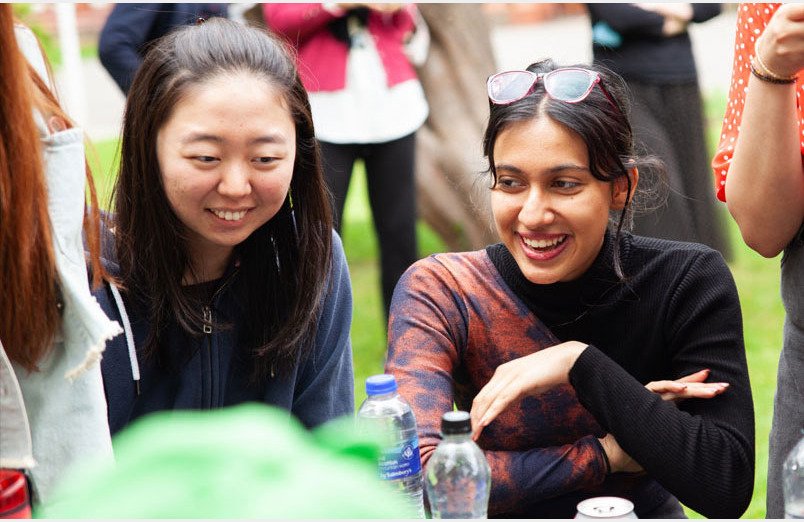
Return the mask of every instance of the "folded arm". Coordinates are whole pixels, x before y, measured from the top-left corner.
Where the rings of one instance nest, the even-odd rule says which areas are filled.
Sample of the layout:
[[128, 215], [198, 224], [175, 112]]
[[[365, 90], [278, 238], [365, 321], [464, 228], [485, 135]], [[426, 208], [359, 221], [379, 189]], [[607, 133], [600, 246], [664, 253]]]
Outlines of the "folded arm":
[[[465, 386], [466, 382], [456, 383], [455, 375], [465, 370], [461, 355], [466, 347], [468, 328], [465, 304], [453, 290], [456, 286], [447, 274], [415, 266], [400, 280], [392, 302], [389, 327], [389, 348], [386, 371], [396, 376], [401, 394], [410, 402], [417, 420], [422, 461], [424, 466], [440, 440], [440, 422], [442, 414], [453, 409], [456, 386]], [[607, 473], [605, 455], [598, 439], [591, 434], [571, 443], [549, 447], [529, 448], [519, 451], [485, 450], [492, 472], [492, 489], [489, 507], [489, 515], [512, 511], [525, 505], [602, 483]], [[491, 446], [496, 443], [491, 437], [480, 446]], [[470, 375], [467, 380], [473, 381], [478, 375]]]
[[557, 344], [501, 364], [476, 396], [471, 407], [476, 436], [525, 397], [534, 400], [569, 382], [575, 389], [578, 399], [609, 435], [602, 440], [613, 471], [645, 471], [682, 502], [708, 517], [737, 518], [746, 509], [753, 489], [754, 450], [753, 410], [742, 336], [741, 312], [733, 279], [721, 257], [713, 250], [690, 258], [673, 290], [668, 296], [669, 306], [664, 317], [660, 317], [653, 323], [639, 327], [660, 329], [666, 341], [660, 346], [646, 348], [643, 356], [667, 358], [667, 378], [701, 380], [701, 369], [708, 369], [713, 384], [695, 387], [701, 392], [712, 391], [714, 395], [690, 393], [682, 395], [686, 400], [677, 404], [661, 394], [668, 386], [649, 383], [641, 382], [597, 347], [573, 341]]
[[683, 503], [707, 517], [738, 518], [748, 506], [753, 489], [754, 463], [754, 415], [742, 335], [741, 313], [733, 280], [720, 256], [713, 252], [696, 258], [671, 297], [671, 305], [663, 327], [667, 333], [672, 378], [682, 377], [702, 368], [711, 368], [711, 380], [729, 383], [728, 389], [714, 398], [686, 400], [677, 405], [650, 391], [600, 350], [591, 346], [582, 353], [570, 371], [570, 381], [576, 390], [580, 401], [631, 457]]

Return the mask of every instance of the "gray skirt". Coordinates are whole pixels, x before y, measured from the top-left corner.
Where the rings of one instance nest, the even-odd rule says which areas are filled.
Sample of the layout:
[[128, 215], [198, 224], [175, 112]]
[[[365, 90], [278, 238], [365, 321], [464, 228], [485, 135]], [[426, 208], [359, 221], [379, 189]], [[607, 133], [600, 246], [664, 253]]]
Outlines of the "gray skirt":
[[785, 458], [801, 437], [801, 431], [804, 427], [804, 335], [804, 226], [786, 249], [782, 258], [781, 275], [781, 294], [786, 313], [784, 328], [784, 342], [779, 362], [772, 424], [769, 442], [769, 457], [767, 495], [767, 518], [784, 518], [784, 507], [782, 485], [782, 466]]

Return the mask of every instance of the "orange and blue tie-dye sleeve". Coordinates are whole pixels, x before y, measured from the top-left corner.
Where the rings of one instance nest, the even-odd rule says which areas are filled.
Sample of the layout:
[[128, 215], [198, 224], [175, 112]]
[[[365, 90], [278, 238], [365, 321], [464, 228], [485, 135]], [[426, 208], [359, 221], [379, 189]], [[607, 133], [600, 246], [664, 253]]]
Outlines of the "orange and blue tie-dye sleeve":
[[[750, 74], [750, 63], [753, 58], [755, 42], [762, 33], [776, 10], [782, 4], [774, 3], [742, 3], [738, 8], [732, 76], [727, 104], [718, 145], [712, 164], [715, 178], [715, 188], [718, 199], [726, 202], [725, 184], [739, 132]], [[801, 147], [804, 154], [804, 117], [800, 103], [798, 103], [798, 116], [801, 135]], [[797, 98], [799, 101], [804, 85], [804, 75], [800, 75], [797, 85]]]
[[[469, 410], [473, 398], [491, 376], [498, 364], [554, 344], [556, 339], [534, 327], [538, 321], [520, 302], [516, 301], [489, 276], [477, 253], [440, 255], [419, 261], [400, 279], [392, 301], [389, 325], [389, 347], [386, 371], [396, 376], [400, 393], [411, 403], [417, 422], [423, 467], [440, 441], [440, 420], [443, 413], [452, 410], [454, 405]], [[484, 431], [479, 443], [484, 450], [492, 471], [492, 489], [489, 507], [489, 515], [515, 512], [531, 505], [575, 491], [600, 485], [607, 474], [605, 456], [594, 433], [600, 429], [579, 402], [568, 384], [539, 400], [530, 398], [512, 406]], [[454, 269], [459, 264], [476, 266]]]

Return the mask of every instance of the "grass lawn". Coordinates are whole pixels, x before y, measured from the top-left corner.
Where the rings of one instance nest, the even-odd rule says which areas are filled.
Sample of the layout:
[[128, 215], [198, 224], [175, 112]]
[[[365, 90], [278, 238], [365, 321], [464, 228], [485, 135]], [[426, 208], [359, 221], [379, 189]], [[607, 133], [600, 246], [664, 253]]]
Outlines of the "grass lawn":
[[[765, 510], [767, 451], [778, 357], [781, 346], [782, 323], [784, 314], [779, 295], [779, 260], [765, 260], [745, 246], [733, 221], [729, 220], [730, 230], [735, 257], [730, 266], [734, 275], [742, 303], [747, 356], [755, 404], [757, 452], [754, 496], [744, 518], [764, 518]], [[347, 201], [344, 219], [343, 237], [351, 275], [354, 297], [354, 312], [351, 332], [354, 356], [356, 406], [365, 398], [363, 386], [366, 377], [382, 372], [386, 345], [385, 326], [379, 283], [377, 244], [367, 200], [365, 178], [360, 164], [356, 169]], [[101, 205], [106, 207], [113, 177], [112, 173], [117, 142], [113, 140], [95, 144], [97, 159], [93, 160], [90, 152]], [[718, 94], [707, 98], [707, 115], [711, 144], [716, 140], [725, 103], [723, 94]], [[445, 250], [441, 242], [426, 225], [420, 222], [418, 230], [420, 256]], [[691, 517], [700, 517], [692, 512], [688, 512]]]

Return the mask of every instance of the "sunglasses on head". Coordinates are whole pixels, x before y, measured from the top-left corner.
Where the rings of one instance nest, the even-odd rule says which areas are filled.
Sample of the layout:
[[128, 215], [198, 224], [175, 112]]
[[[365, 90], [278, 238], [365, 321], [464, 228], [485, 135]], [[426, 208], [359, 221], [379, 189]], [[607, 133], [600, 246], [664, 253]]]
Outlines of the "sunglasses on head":
[[489, 77], [487, 83], [487, 93], [491, 102], [497, 105], [507, 105], [522, 99], [532, 93], [538, 81], [542, 80], [546, 92], [551, 98], [568, 103], [577, 103], [585, 99], [597, 84], [611, 104], [619, 111], [618, 107], [601, 82], [601, 76], [598, 72], [576, 67], [567, 67], [553, 70], [547, 73], [535, 73], [524, 70], [514, 70], [497, 73]]

